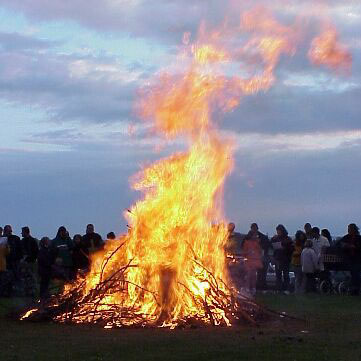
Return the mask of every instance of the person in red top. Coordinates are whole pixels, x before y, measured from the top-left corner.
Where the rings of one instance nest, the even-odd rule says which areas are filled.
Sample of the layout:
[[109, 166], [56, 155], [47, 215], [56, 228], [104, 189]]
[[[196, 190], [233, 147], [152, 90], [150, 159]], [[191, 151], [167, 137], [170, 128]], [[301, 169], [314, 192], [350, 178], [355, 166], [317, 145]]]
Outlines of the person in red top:
[[254, 295], [256, 291], [257, 273], [263, 267], [262, 256], [262, 249], [259, 242], [258, 238], [253, 235], [254, 234], [249, 233], [245, 239], [242, 246], [243, 254], [245, 258], [245, 268], [247, 275], [247, 286], [250, 293]]

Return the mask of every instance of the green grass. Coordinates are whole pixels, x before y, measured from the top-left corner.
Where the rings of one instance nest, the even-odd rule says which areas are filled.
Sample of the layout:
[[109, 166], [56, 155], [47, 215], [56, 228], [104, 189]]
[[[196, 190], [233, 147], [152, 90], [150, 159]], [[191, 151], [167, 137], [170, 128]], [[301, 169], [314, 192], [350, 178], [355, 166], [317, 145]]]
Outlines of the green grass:
[[239, 327], [177, 330], [151, 329], [125, 330], [107, 330], [91, 327], [58, 325], [50, 323], [34, 323], [15, 321], [6, 316], [10, 308], [23, 306], [24, 300], [18, 299], [12, 300], [0, 299], [0, 361], [15, 360], [85, 360], [89, 361], [102, 360], [144, 360], [200, 360], [263, 360], [331, 361], [344, 360], [361, 360], [361, 299], [356, 297], [326, 296], [304, 296], [262, 295], [258, 300], [271, 308], [280, 311], [284, 311], [301, 318], [305, 318], [306, 322], [290, 320], [282, 321], [271, 321], [259, 327]]

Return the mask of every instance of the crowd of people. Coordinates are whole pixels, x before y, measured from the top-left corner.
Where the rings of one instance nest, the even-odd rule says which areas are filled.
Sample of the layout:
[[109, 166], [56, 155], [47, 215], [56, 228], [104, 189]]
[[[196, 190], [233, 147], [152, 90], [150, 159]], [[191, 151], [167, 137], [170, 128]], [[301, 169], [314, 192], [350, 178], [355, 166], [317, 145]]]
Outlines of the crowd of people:
[[358, 226], [353, 223], [348, 225], [347, 234], [337, 240], [333, 240], [327, 228], [321, 230], [317, 227], [312, 227], [310, 223], [304, 224], [304, 231], [298, 230], [293, 239], [289, 235], [284, 225], [280, 224], [276, 227], [276, 234], [271, 238], [260, 232], [257, 224], [253, 222], [248, 233], [243, 235], [235, 231], [235, 224], [231, 222], [228, 226], [229, 237], [226, 247], [226, 252], [229, 259], [229, 270], [234, 283], [240, 288], [245, 288], [247, 292], [253, 294], [258, 290], [264, 290], [268, 289], [267, 276], [270, 267], [274, 266], [276, 278], [276, 290], [286, 293], [291, 292], [290, 281], [290, 270], [295, 274], [294, 291], [297, 293], [312, 292], [316, 291], [316, 279], [321, 280], [329, 277], [330, 270], [325, 268], [325, 255], [331, 250], [341, 257], [345, 268], [350, 275], [350, 293], [357, 296], [360, 291], [361, 253], [361, 238]]
[[[269, 287], [267, 277], [270, 267], [274, 267], [276, 279], [276, 290], [287, 293], [294, 289], [295, 293], [312, 292], [316, 291], [316, 279], [326, 278], [329, 270], [325, 268], [324, 256], [330, 248], [340, 253], [345, 261], [351, 280], [351, 294], [358, 295], [360, 290], [361, 256], [361, 238], [359, 230], [356, 224], [349, 224], [347, 234], [337, 240], [333, 240], [328, 230], [312, 227], [310, 223], [306, 223], [303, 230], [297, 231], [294, 237], [290, 237], [284, 225], [280, 224], [276, 227], [276, 233], [271, 239], [260, 231], [257, 224], [253, 222], [247, 235], [235, 232], [235, 224], [231, 222], [228, 226], [228, 237], [225, 248], [229, 272], [233, 281], [237, 288], [244, 289], [253, 294], [258, 290], [265, 290]], [[22, 227], [22, 239], [14, 234], [10, 224], [0, 228], [0, 296], [8, 296], [22, 294], [28, 296], [35, 296], [39, 285], [40, 300], [48, 298], [50, 281], [54, 278], [69, 281], [75, 279], [79, 272], [88, 272], [90, 265], [90, 255], [95, 252], [104, 248], [105, 242], [99, 234], [95, 232], [94, 224], [88, 224], [84, 235], [75, 234], [72, 239], [64, 226], [60, 226], [54, 239], [44, 237], [39, 241], [32, 236], [29, 227]], [[116, 238], [114, 232], [109, 232], [106, 239], [111, 240]], [[290, 271], [294, 273], [294, 284], [291, 288]]]
[[[22, 239], [14, 234], [11, 225], [6, 225], [4, 228], [0, 227], [0, 296], [24, 295], [29, 296], [35, 296], [37, 288], [36, 284], [39, 282], [39, 291], [41, 299], [46, 299], [49, 295], [49, 285], [52, 278], [68, 281], [76, 278], [78, 272], [82, 271], [86, 272], [90, 267], [89, 255], [103, 248], [105, 243], [101, 236], [95, 232], [94, 224], [88, 224], [84, 235], [76, 234], [71, 238], [65, 226], [60, 226], [55, 237], [52, 241], [48, 237], [44, 237], [39, 241], [32, 236], [29, 227], [22, 227]], [[107, 239], [116, 239], [114, 232], [107, 233]]]

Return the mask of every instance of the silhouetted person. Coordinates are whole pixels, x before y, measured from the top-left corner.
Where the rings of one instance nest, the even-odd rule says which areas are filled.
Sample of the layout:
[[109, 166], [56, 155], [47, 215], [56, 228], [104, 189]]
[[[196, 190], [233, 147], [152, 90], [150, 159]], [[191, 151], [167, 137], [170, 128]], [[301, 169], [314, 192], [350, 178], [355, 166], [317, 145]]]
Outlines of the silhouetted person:
[[3, 229], [0, 227], [1, 228], [0, 237], [0, 296], [10, 296], [12, 292], [12, 283], [13, 279], [12, 274], [11, 272], [7, 270], [7, 264], [6, 259], [9, 253], [9, 248], [8, 246], [6, 237], [2, 237], [2, 233]]
[[26, 262], [34, 264], [37, 258], [38, 252], [39, 251], [38, 242], [35, 238], [31, 236], [29, 227], [23, 227], [22, 230], [22, 246], [25, 259]]
[[306, 223], [304, 226], [304, 231], [306, 235], [307, 239], [312, 240], [313, 236], [312, 229], [312, 225], [310, 223]]
[[326, 238], [327, 238], [331, 247], [333, 244], [332, 236], [331, 235], [329, 230], [327, 229], [322, 229], [321, 231], [321, 235]]
[[324, 266], [323, 262], [322, 257], [325, 252], [326, 248], [330, 246], [330, 244], [328, 240], [324, 236], [320, 235], [320, 231], [318, 227], [313, 227], [312, 230], [313, 237], [312, 241], [313, 245], [313, 248], [318, 258], [319, 262], [319, 269], [322, 273], [324, 270]]
[[256, 232], [249, 232], [244, 241], [242, 245], [243, 254], [245, 258], [245, 264], [246, 276], [247, 288], [251, 295], [255, 295], [256, 291], [257, 277], [257, 273], [262, 269], [263, 265], [262, 249], [261, 247], [260, 240]]
[[228, 238], [226, 246], [226, 251], [231, 254], [234, 255], [239, 255], [241, 252], [242, 235], [240, 233], [236, 232], [235, 231], [235, 224], [232, 222], [228, 224]]
[[35, 288], [36, 284], [35, 271], [36, 273], [36, 262], [39, 250], [38, 246], [38, 242], [35, 238], [31, 236], [29, 227], [22, 227], [22, 246], [24, 257], [24, 262], [21, 263], [21, 277], [24, 284], [24, 290], [26, 295], [34, 295]]
[[89, 251], [85, 244], [84, 243], [82, 236], [80, 234], [76, 234], [73, 238], [73, 242], [74, 246], [72, 255], [73, 259], [73, 278], [75, 278], [79, 270], [85, 271], [88, 270], [90, 262], [89, 261]]
[[356, 224], [353, 223], [348, 225], [348, 233], [339, 241], [338, 246], [342, 248], [346, 257], [346, 261], [349, 265], [351, 276], [351, 283], [352, 289], [351, 291], [352, 295], [358, 295], [360, 290], [360, 283], [361, 261], [361, 238], [360, 234], [359, 229]]
[[94, 226], [93, 224], [88, 224], [86, 228], [86, 234], [82, 237], [85, 245], [89, 251], [89, 253], [91, 253], [98, 250], [103, 248], [104, 244], [104, 243], [101, 236], [97, 233], [95, 233]]
[[301, 254], [304, 247], [305, 243], [307, 240], [306, 234], [302, 231], [298, 230], [295, 235], [294, 250], [293, 250], [291, 263], [295, 276], [295, 293], [303, 293], [304, 289], [304, 284], [302, 268], [301, 259]]
[[[242, 240], [242, 235], [235, 231], [235, 223], [229, 223], [227, 229], [228, 227], [228, 237], [227, 242], [225, 248], [226, 253], [231, 256], [238, 256], [241, 254]], [[228, 269], [230, 277], [237, 290], [240, 290], [242, 286], [242, 271], [240, 263], [234, 259], [228, 263]]]
[[16, 282], [20, 281], [19, 270], [19, 263], [23, 256], [22, 248], [20, 238], [12, 233], [12, 229], [11, 225], [5, 225], [3, 233], [3, 237], [7, 237], [7, 242], [9, 249], [9, 253], [7, 257], [7, 269], [13, 273]]
[[116, 239], [115, 233], [113, 232], [109, 232], [107, 235], [107, 239], [110, 240], [112, 240]]
[[311, 240], [306, 240], [304, 248], [301, 255], [301, 260], [303, 276], [305, 279], [305, 288], [306, 292], [316, 292], [315, 276], [318, 271], [318, 257], [313, 249], [313, 245]]
[[266, 279], [267, 272], [270, 260], [269, 255], [269, 251], [271, 244], [267, 236], [260, 232], [257, 223], [252, 223], [247, 238], [253, 238], [257, 239], [262, 251], [262, 267], [258, 269], [257, 274], [257, 289], [263, 290], [267, 288]]
[[43, 237], [39, 242], [38, 265], [38, 272], [40, 280], [40, 299], [43, 301], [49, 297], [49, 287], [50, 281], [52, 277], [52, 268], [54, 264], [57, 252], [57, 248], [53, 248], [50, 246], [51, 240], [47, 237]]
[[51, 245], [53, 249], [53, 253], [57, 254], [56, 265], [59, 271], [59, 277], [62, 272], [65, 278], [69, 280], [72, 270], [72, 257], [73, 243], [65, 227], [61, 226], [58, 230], [56, 237], [52, 240]]
[[276, 286], [278, 290], [282, 291], [289, 291], [289, 286], [290, 282], [289, 271], [292, 253], [293, 253], [293, 246], [291, 238], [288, 235], [286, 228], [280, 223], [276, 228], [277, 234], [271, 239], [271, 243], [274, 251], [275, 266], [276, 276]]

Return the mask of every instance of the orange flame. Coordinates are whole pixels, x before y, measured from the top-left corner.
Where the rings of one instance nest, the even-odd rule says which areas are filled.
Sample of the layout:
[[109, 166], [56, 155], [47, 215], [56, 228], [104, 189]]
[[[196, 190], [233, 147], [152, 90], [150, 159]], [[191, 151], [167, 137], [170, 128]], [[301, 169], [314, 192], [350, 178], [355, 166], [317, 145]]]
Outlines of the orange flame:
[[[118, 240], [108, 242], [104, 251], [95, 255], [92, 260], [92, 268], [85, 281], [84, 295], [89, 294], [96, 285], [125, 265], [131, 265], [126, 269], [124, 284], [119, 286], [119, 292], [107, 295], [99, 302], [98, 309], [106, 311], [113, 304], [124, 305], [143, 317], [145, 324], [156, 323], [173, 327], [181, 320], [191, 317], [199, 318], [209, 323], [205, 309], [212, 308], [215, 324], [231, 324], [222, 308], [218, 307], [211, 289], [211, 278], [218, 280], [221, 293], [229, 297], [230, 291], [221, 280], [227, 281], [224, 248], [227, 237], [226, 221], [222, 209], [222, 187], [233, 166], [233, 146], [231, 140], [221, 135], [211, 117], [214, 108], [230, 110], [237, 106], [242, 96], [268, 90], [275, 81], [274, 70], [282, 55], [292, 56], [295, 51], [296, 28], [282, 25], [268, 12], [262, 8], [257, 8], [242, 15], [240, 25], [233, 27], [226, 25], [212, 32], [206, 31], [205, 24], [200, 28], [198, 42], [190, 44], [190, 34], [186, 33], [183, 39], [182, 66], [156, 76], [150, 87], [144, 90], [138, 105], [139, 114], [153, 126], [153, 131], [168, 138], [184, 137], [188, 142], [188, 149], [161, 160], [144, 169], [134, 177], [133, 188], [142, 192], [144, 196], [126, 214], [131, 228], [129, 233]], [[314, 62], [335, 66], [349, 60], [348, 54], [337, 45], [335, 32], [329, 31], [313, 41], [311, 56]], [[88, 322], [88, 317], [85, 312], [76, 317], [76, 322]], [[105, 255], [116, 254], [104, 265]], [[118, 252], [119, 241], [124, 242], [124, 247]], [[64, 292], [71, 292], [73, 285], [68, 285]], [[90, 306], [85, 303], [80, 306], [86, 311]], [[128, 319], [128, 325], [133, 324], [134, 320]]]

